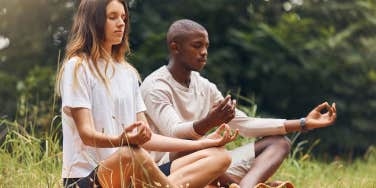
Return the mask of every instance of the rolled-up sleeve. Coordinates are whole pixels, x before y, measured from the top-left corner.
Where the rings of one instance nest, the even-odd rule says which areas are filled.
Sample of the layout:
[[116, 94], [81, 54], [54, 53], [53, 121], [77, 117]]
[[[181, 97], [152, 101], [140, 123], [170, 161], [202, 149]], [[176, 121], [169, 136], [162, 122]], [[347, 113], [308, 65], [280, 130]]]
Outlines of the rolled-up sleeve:
[[176, 111], [173, 106], [171, 97], [168, 92], [164, 91], [161, 89], [152, 89], [154, 90], [142, 91], [143, 98], [145, 103], [147, 107], [147, 113], [155, 125], [163, 135], [173, 137], [188, 139], [197, 139], [202, 136], [196, 133], [193, 127], [193, 121], [183, 121], [179, 115]]
[[[238, 109], [236, 109], [236, 113], [235, 118], [228, 123], [232, 129], [239, 129], [239, 134], [245, 137], [257, 137], [264, 136], [279, 135], [283, 135], [287, 133], [284, 126], [285, 119], [260, 118], [248, 117], [245, 113]], [[210, 84], [210, 90], [212, 98], [214, 105], [224, 98], [221, 93], [214, 84]]]
[[279, 135], [283, 135], [287, 133], [284, 126], [285, 119], [260, 118], [257, 118], [249, 117], [243, 112], [237, 109], [236, 110], [236, 114], [235, 118], [231, 121], [230, 120], [229, 124], [232, 129], [239, 129], [239, 134], [245, 137], [257, 137], [264, 136]]

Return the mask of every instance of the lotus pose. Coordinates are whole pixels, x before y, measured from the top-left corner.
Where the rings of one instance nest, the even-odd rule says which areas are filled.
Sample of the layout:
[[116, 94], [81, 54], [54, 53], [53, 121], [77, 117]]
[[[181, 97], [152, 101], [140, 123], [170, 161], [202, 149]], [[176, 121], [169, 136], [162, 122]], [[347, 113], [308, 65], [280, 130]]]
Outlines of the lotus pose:
[[[228, 127], [225, 123], [210, 136], [201, 140], [194, 141], [172, 138], [152, 133], [144, 114], [146, 109], [140, 93], [139, 87], [138, 72], [126, 60], [124, 55], [129, 52], [128, 42], [129, 24], [129, 18], [126, 3], [120, 0], [81, 0], [73, 24], [66, 50], [66, 56], [57, 78], [57, 91], [61, 94], [62, 104], [63, 149], [63, 163], [62, 176], [65, 187], [115, 187], [163, 187], [191, 187], [202, 188], [225, 172], [232, 160], [221, 146], [235, 139], [238, 133], [231, 134]], [[146, 150], [170, 152], [187, 151], [196, 151], [191, 154], [177, 160], [171, 164], [171, 173], [168, 178], [161, 172]]]
[[[169, 52], [169, 61], [167, 66], [163, 66], [148, 76], [141, 85], [141, 92], [147, 108], [147, 113], [152, 129], [161, 134], [178, 138], [191, 139], [199, 139], [211, 129], [227, 122], [232, 129], [239, 129], [239, 134], [246, 137], [265, 137], [254, 143], [250, 143], [230, 151], [232, 162], [222, 179], [222, 184], [237, 183], [243, 188], [250, 188], [260, 182], [264, 182], [275, 172], [286, 157], [290, 150], [290, 141], [282, 135], [292, 132], [320, 128], [332, 125], [336, 118], [336, 108], [334, 102], [331, 106], [326, 102], [317, 106], [304, 118], [292, 120], [254, 118], [248, 117], [241, 111], [236, 108], [236, 101], [229, 96], [223, 97], [216, 85], [203, 77], [199, 73], [203, 68], [207, 61], [209, 41], [208, 33], [204, 27], [194, 21], [183, 19], [175, 22], [171, 25], [167, 33], [167, 41]], [[160, 154], [155, 154], [160, 165], [181, 155], [177, 154], [169, 159]], [[320, 113], [326, 108], [327, 113]]]

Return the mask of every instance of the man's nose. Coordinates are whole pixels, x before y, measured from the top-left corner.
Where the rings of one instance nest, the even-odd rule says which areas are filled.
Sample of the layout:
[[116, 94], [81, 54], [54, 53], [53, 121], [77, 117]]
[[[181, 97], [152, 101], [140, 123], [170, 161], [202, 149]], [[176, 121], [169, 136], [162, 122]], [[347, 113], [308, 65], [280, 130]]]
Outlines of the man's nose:
[[208, 48], [203, 48], [201, 51], [201, 55], [204, 56], [206, 56], [208, 52], [207, 49]]

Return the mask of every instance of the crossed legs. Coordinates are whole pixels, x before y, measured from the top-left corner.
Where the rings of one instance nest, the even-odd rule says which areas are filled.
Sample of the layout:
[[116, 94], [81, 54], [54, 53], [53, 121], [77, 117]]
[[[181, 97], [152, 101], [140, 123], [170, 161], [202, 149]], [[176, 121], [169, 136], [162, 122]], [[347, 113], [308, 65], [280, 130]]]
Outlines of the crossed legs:
[[[171, 168], [171, 174], [168, 178], [162, 173], [144, 149], [136, 147], [121, 147], [118, 151], [102, 162], [99, 166], [97, 174], [101, 185], [106, 188], [119, 187], [127, 187], [132, 183], [136, 187], [165, 187], [167, 186], [171, 188], [178, 187], [200, 188], [204, 187], [214, 180], [226, 171], [231, 162], [231, 158], [223, 148], [211, 148], [194, 152], [173, 161]], [[252, 163], [251, 167], [244, 177], [230, 175], [230, 179], [239, 184], [241, 188], [249, 188], [254, 187], [257, 183], [264, 182], [273, 175], [290, 151], [290, 143], [288, 139], [282, 136], [269, 136], [255, 143], [255, 158]]]
[[212, 148], [201, 150], [175, 160], [172, 164], [171, 169], [171, 174], [168, 178], [161, 172], [155, 163], [144, 149], [137, 147], [122, 147], [107, 159], [100, 163], [97, 173], [99, 179], [99, 183], [105, 188], [128, 188], [131, 183], [135, 188], [162, 187], [168, 187], [172, 188], [179, 187], [200, 188], [204, 187], [226, 171], [231, 162], [231, 158], [223, 148]]
[[279, 167], [287, 156], [291, 148], [289, 139], [283, 136], [271, 136], [263, 138], [255, 143], [255, 153], [256, 157], [252, 162], [251, 166], [247, 173], [242, 177], [235, 176], [233, 175], [229, 175], [232, 180], [236, 183], [238, 183], [241, 188], [251, 188], [260, 182], [264, 182], [270, 177], [274, 174]]

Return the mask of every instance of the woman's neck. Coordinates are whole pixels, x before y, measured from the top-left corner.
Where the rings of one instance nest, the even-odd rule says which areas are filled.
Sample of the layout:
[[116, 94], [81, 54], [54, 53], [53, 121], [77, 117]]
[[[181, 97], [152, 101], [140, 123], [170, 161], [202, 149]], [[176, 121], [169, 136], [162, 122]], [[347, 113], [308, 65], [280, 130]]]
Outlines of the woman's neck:
[[103, 46], [106, 52], [110, 55], [112, 54], [112, 44], [105, 43]]

